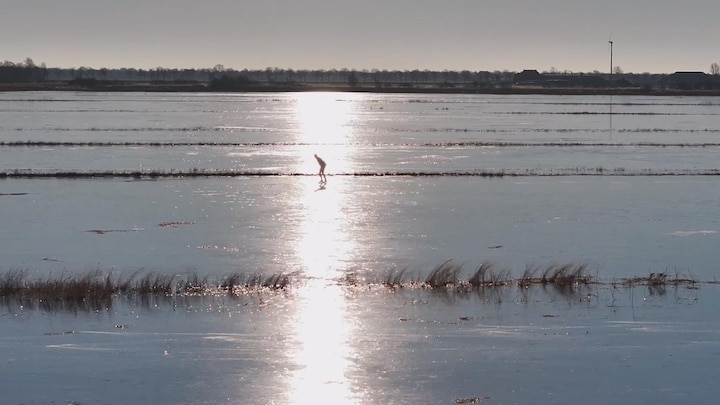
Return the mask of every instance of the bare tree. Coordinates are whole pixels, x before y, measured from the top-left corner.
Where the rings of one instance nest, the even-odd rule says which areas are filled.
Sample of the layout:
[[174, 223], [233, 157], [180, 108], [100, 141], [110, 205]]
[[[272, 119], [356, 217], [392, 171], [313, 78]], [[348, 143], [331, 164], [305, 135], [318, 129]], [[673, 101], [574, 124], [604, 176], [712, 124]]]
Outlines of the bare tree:
[[713, 75], [720, 75], [720, 65], [717, 64], [719, 63], [712, 63], [710, 67], [710, 73]]

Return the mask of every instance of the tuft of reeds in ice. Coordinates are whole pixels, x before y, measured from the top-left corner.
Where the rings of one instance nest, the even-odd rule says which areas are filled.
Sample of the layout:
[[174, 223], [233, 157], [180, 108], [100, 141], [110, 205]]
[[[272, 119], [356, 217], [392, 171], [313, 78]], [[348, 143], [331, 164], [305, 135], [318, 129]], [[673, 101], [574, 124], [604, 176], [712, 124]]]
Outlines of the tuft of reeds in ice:
[[427, 276], [422, 284], [424, 287], [433, 288], [440, 288], [457, 285], [458, 283], [458, 276], [461, 270], [462, 265], [457, 265], [452, 262], [452, 260], [447, 260], [432, 270], [428, 276]]
[[239, 273], [228, 276], [219, 284], [213, 284], [205, 277], [192, 273], [183, 278], [173, 274], [164, 274], [139, 270], [126, 277], [114, 276], [112, 272], [106, 274], [99, 270], [92, 270], [80, 275], [61, 274], [56, 276], [51, 275], [30, 279], [28, 270], [10, 270], [0, 276], [0, 298], [5, 301], [14, 300], [30, 306], [51, 307], [68, 307], [71, 303], [73, 307], [97, 310], [109, 307], [113, 298], [120, 296], [185, 296], [216, 295], [220, 293], [239, 295], [261, 290], [283, 290], [291, 285], [291, 275], [284, 273], [265, 275], [259, 274], [248, 276]]
[[[78, 275], [63, 273], [31, 278], [29, 271], [14, 269], [0, 274], [0, 304], [11, 303], [46, 309], [102, 310], [110, 307], [116, 297], [134, 297], [143, 300], [154, 297], [238, 296], [277, 291], [285, 291], [294, 285], [295, 281], [303, 279], [302, 273], [284, 272], [269, 274], [260, 272], [250, 273], [238, 272], [230, 274], [213, 283], [208, 277], [192, 273], [184, 275], [158, 273], [141, 269], [125, 276], [93, 270]], [[491, 261], [485, 261], [469, 274], [464, 274], [463, 265], [447, 260], [434, 268], [424, 278], [419, 274], [411, 278], [406, 269], [392, 269], [367, 281], [354, 273], [350, 273], [333, 281], [347, 287], [360, 288], [378, 285], [391, 290], [407, 288], [420, 288], [433, 291], [465, 293], [473, 291], [480, 293], [505, 291], [510, 286], [517, 285], [524, 293], [533, 286], [553, 287], [563, 294], [573, 294], [578, 292], [578, 287], [593, 284], [604, 284], [588, 273], [588, 264], [572, 262], [542, 266], [528, 264], [520, 278], [514, 279], [509, 271]], [[666, 286], [684, 285], [694, 289], [696, 281], [676, 274], [673, 278], [666, 272], [654, 272], [644, 277], [633, 277], [605, 284], [629, 288], [639, 285], [647, 286], [652, 294], [663, 294]]]
[[494, 287], [505, 286], [513, 282], [510, 275], [510, 271], [505, 269], [499, 269], [495, 263], [490, 261], [482, 262], [478, 268], [471, 276], [468, 281], [468, 283], [471, 287], [476, 288]]

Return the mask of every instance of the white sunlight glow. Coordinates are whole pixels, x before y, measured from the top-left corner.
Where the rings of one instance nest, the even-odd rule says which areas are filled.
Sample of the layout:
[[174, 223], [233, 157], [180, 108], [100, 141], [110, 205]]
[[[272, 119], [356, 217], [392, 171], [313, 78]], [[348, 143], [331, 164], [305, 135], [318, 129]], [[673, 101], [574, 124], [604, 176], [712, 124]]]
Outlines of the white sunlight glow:
[[351, 404], [358, 403], [352, 389], [352, 385], [347, 376], [351, 370], [353, 353], [350, 343], [354, 327], [346, 312], [347, 304], [341, 287], [311, 283], [302, 289], [294, 326], [293, 337], [297, 343], [297, 350], [293, 355], [295, 368], [291, 376], [288, 403], [303, 405], [328, 404]]
[[316, 153], [328, 162], [327, 173], [340, 173], [349, 171], [351, 167], [352, 142], [353, 136], [351, 128], [354, 113], [355, 99], [350, 96], [339, 93], [325, 92], [298, 93], [296, 100], [296, 117], [299, 131], [296, 141], [309, 146], [307, 159], [302, 159], [302, 163], [298, 170], [302, 172], [318, 172], [318, 165], [312, 156]]
[[337, 93], [304, 93], [298, 95], [296, 111], [300, 130], [298, 142], [309, 145], [308, 156], [303, 156], [303, 165], [299, 170], [317, 174], [319, 167], [312, 154], [316, 153], [327, 161], [327, 185], [320, 184], [318, 177], [298, 178], [299, 194], [304, 213], [295, 250], [304, 270], [306, 281], [298, 290], [299, 297], [293, 331], [296, 351], [292, 354], [295, 363], [288, 394], [288, 403], [299, 404], [349, 404], [359, 402], [354, 398], [350, 380], [346, 377], [352, 365], [353, 351], [350, 344], [354, 327], [347, 310], [347, 304], [343, 289], [336, 281], [342, 274], [342, 266], [353, 252], [353, 238], [346, 232], [348, 219], [343, 207], [351, 196], [347, 177], [333, 177], [331, 173], [343, 170], [352, 154], [347, 127], [351, 114], [348, 100], [337, 100]]
[[352, 102], [340, 93], [323, 92], [298, 93], [297, 98], [296, 111], [303, 141], [332, 144], [344, 143], [347, 129], [345, 124], [349, 124]]

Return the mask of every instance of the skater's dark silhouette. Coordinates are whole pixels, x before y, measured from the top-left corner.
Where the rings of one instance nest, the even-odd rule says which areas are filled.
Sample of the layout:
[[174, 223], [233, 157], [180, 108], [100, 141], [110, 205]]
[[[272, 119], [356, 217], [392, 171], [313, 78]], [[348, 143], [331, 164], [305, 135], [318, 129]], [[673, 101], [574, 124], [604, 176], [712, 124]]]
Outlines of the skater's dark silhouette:
[[320, 166], [319, 174], [320, 180], [320, 181], [325, 183], [327, 182], [326, 178], [325, 173], [326, 162], [320, 157], [316, 154], [314, 156]]

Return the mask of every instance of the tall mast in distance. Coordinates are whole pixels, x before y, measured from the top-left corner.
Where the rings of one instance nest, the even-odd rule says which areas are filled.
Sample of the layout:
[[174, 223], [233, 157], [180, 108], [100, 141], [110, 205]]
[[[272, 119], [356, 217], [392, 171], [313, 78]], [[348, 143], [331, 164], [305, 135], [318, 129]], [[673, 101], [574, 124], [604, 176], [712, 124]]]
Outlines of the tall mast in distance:
[[610, 51], [610, 83], [612, 86], [613, 80], [613, 43], [612, 39], [609, 39]]

